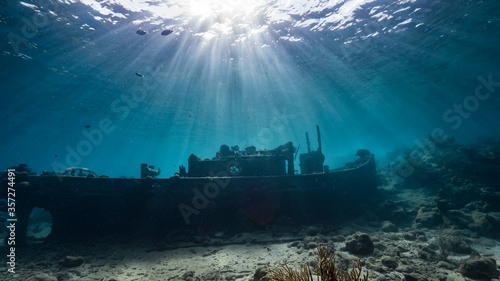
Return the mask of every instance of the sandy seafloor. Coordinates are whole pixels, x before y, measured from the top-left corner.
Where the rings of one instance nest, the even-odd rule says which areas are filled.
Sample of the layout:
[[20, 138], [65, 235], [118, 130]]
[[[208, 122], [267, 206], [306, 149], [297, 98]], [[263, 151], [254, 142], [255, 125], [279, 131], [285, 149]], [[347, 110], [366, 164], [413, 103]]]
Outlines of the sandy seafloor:
[[[339, 265], [350, 266], [359, 257], [369, 273], [369, 280], [472, 280], [457, 272], [457, 262], [469, 255], [453, 254], [448, 257], [448, 261], [427, 260], [419, 257], [420, 248], [435, 244], [436, 232], [427, 232], [429, 240], [424, 242], [408, 241], [402, 237], [403, 232], [386, 233], [372, 227], [351, 225], [330, 233], [308, 236], [297, 240], [299, 245], [307, 245], [308, 249], [298, 248], [291, 242], [274, 241], [269, 243], [259, 243], [259, 237], [265, 240], [272, 239], [270, 235], [248, 234], [248, 239], [257, 239], [244, 244], [232, 244], [221, 246], [199, 246], [147, 252], [153, 247], [146, 242], [124, 242], [108, 241], [73, 243], [55, 243], [31, 245], [29, 251], [19, 251], [16, 274], [1, 273], [8, 280], [129, 280], [238, 280], [242, 281], [253, 280], [259, 268], [276, 267], [285, 261], [289, 264], [298, 268], [306, 262], [315, 261], [317, 257], [316, 241], [326, 241], [336, 249], [336, 258]], [[366, 256], [349, 254], [345, 249], [345, 242], [333, 242], [341, 239], [342, 235], [364, 230], [375, 242], [375, 253]], [[481, 237], [472, 238], [472, 247], [482, 255], [500, 260], [500, 241]], [[81, 266], [67, 268], [59, 265], [58, 261], [64, 259], [67, 255], [84, 257], [84, 262]], [[382, 264], [381, 259], [385, 256], [395, 257], [398, 264], [396, 268], [392, 269]], [[400, 257], [394, 254], [399, 251]]]
[[[298, 229], [276, 230], [272, 227], [252, 233], [241, 233], [229, 236], [222, 232], [203, 237], [201, 245], [185, 242], [172, 244], [127, 238], [109, 237], [88, 241], [54, 242], [34, 239], [47, 234], [48, 224], [41, 218], [29, 228], [30, 245], [16, 250], [16, 274], [8, 273], [4, 262], [0, 280], [59, 280], [133, 281], [144, 280], [227, 280], [250, 281], [259, 280], [262, 274], [285, 263], [299, 269], [306, 263], [316, 264], [318, 243], [326, 243], [335, 250], [337, 268], [349, 268], [360, 258], [364, 272], [369, 272], [369, 280], [442, 280], [447, 281], [470, 280], [498, 280], [498, 265], [500, 261], [500, 234], [497, 227], [500, 201], [494, 204], [499, 192], [494, 180], [485, 180], [459, 173], [463, 166], [450, 165], [443, 167], [438, 165], [440, 156], [459, 151], [464, 147], [450, 146], [423, 158], [427, 162], [414, 175], [403, 182], [395, 180], [393, 173], [396, 163], [378, 163], [378, 171], [382, 181], [379, 187], [381, 198], [379, 205], [363, 210], [363, 214], [351, 220], [329, 226], [304, 226]], [[471, 278], [461, 265], [473, 250], [482, 257], [495, 262], [496, 269], [481, 278]], [[369, 254], [355, 254], [348, 251], [345, 244], [357, 233], [365, 233], [373, 240], [374, 250]], [[76, 266], [65, 265], [63, 261], [67, 256], [80, 257], [84, 263]], [[468, 159], [471, 165], [477, 166], [476, 157], [461, 158], [462, 164]], [[0, 249], [4, 261], [8, 251], [4, 244]], [[439, 172], [439, 179], [421, 176], [434, 174], [435, 170]], [[475, 199], [470, 202], [459, 200], [468, 197]], [[499, 145], [491, 149], [497, 154]], [[483, 148], [477, 148], [479, 154], [484, 153]], [[436, 213], [442, 219], [435, 222]], [[2, 236], [6, 235], [6, 230], [2, 228]], [[495, 165], [493, 171], [499, 171]]]

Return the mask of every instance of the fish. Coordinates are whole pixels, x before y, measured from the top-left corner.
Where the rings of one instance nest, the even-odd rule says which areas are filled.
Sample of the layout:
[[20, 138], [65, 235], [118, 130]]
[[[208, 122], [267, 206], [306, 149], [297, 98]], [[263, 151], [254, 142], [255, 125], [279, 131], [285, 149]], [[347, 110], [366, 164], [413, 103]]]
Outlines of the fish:
[[165, 30], [163, 30], [161, 34], [161, 35], [166, 36], [172, 33], [174, 31], [167, 29]]
[[135, 32], [139, 35], [146, 35], [147, 33], [148, 32], [140, 29]]
[[135, 75], [140, 77], [144, 77], [144, 75], [142, 73], [136, 72]]

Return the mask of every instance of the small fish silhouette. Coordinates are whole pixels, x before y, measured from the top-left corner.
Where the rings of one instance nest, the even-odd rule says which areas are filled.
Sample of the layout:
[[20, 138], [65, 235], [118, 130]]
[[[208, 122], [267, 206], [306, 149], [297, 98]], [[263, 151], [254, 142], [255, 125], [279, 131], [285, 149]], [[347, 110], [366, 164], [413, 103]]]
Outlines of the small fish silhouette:
[[140, 77], [144, 77], [144, 75], [142, 73], [136, 72], [135, 75]]
[[145, 31], [140, 29], [135, 32], [139, 35], [145, 35], [148, 33]]
[[163, 30], [161, 34], [161, 35], [166, 36], [172, 33], [173, 31], [168, 29], [167, 30]]

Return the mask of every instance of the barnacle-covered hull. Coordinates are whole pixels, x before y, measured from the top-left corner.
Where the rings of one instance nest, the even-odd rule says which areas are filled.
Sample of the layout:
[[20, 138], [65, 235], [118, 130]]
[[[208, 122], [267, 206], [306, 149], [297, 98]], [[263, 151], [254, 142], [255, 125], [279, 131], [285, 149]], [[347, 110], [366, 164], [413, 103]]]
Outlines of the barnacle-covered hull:
[[18, 185], [16, 190], [17, 242], [21, 243], [25, 240], [28, 219], [33, 207], [45, 208], [52, 216], [52, 229], [49, 239], [66, 239], [92, 237], [113, 234], [133, 236], [150, 236], [162, 238], [174, 231], [184, 230], [200, 233], [209, 233], [213, 231], [238, 232], [271, 225], [291, 226], [297, 224], [312, 224], [317, 222], [336, 223], [343, 217], [348, 216], [351, 207], [369, 199], [376, 189], [376, 177], [374, 157], [371, 153], [357, 164], [329, 172], [303, 175], [257, 176], [185, 177], [176, 176], [169, 178], [109, 178], [65, 176], [18, 176], [17, 180], [30, 183]]

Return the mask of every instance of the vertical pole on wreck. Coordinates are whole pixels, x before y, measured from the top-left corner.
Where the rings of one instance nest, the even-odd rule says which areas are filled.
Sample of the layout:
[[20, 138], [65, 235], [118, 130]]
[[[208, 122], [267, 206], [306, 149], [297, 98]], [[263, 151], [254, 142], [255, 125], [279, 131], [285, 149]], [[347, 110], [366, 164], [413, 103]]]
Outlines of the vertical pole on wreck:
[[310, 143], [308, 134], [306, 131], [305, 135], [306, 133], [306, 141], [308, 153], [312, 152], [311, 151], [310, 148]]
[[317, 132], [318, 144], [318, 152], [321, 153], [322, 153], [322, 148], [321, 143], [320, 132], [319, 125], [316, 125]]
[[286, 145], [287, 156], [286, 156], [288, 163], [288, 172], [287, 170], [288, 175], [293, 175], [295, 174], [294, 161], [294, 151], [295, 149], [292, 142], [288, 142]]

